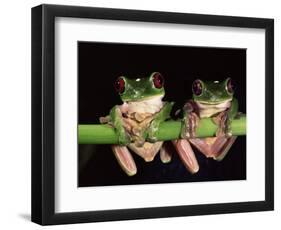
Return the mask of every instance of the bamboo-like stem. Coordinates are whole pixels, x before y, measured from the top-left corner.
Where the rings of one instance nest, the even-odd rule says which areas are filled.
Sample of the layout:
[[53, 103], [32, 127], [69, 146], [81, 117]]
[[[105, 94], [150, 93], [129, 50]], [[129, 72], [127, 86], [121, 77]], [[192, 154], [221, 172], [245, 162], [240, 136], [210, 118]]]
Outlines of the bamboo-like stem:
[[[89, 125], [78, 125], [78, 136], [79, 144], [118, 144], [118, 139], [114, 129], [108, 125], [100, 124], [93, 124]], [[179, 139], [180, 132], [181, 128], [181, 121], [166, 121], [161, 124], [157, 133], [156, 136], [158, 140], [166, 141], [169, 140]], [[196, 137], [210, 137], [214, 136], [218, 127], [214, 123], [210, 118], [201, 119], [198, 127], [196, 131]], [[242, 115], [239, 119], [234, 119], [231, 124], [232, 134], [236, 136], [246, 135], [246, 116]]]

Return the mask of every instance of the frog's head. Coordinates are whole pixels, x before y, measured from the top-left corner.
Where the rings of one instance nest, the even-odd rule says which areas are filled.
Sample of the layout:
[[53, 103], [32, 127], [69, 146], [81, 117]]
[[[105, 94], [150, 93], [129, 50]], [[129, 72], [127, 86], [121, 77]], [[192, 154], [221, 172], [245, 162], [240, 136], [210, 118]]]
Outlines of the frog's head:
[[192, 86], [193, 96], [193, 100], [201, 104], [219, 104], [227, 101], [231, 101], [233, 97], [234, 91], [233, 83], [231, 79], [227, 78], [226, 80], [220, 82], [218, 81], [214, 81], [202, 82], [204, 81], [198, 79], [194, 81]]
[[119, 94], [123, 102], [135, 101], [139, 101], [149, 99], [158, 96], [163, 97], [165, 93], [164, 88], [164, 80], [163, 76], [159, 73], [157, 72], [153, 72], [149, 77], [145, 78], [130, 79], [124, 76], [119, 77], [116, 81], [115, 84], [115, 88], [116, 90]]

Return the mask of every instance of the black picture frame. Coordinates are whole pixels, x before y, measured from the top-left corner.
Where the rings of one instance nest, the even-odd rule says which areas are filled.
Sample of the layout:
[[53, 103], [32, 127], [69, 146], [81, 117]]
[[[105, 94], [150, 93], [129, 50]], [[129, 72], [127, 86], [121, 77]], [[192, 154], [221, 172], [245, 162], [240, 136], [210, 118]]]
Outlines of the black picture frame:
[[[32, 8], [32, 210], [32, 221], [41, 225], [64, 224], [90, 222], [169, 217], [244, 212], [274, 210], [274, 205], [274, 19], [223, 16], [179, 13], [146, 11], [102, 8], [50, 5], [41, 5]], [[265, 200], [234, 203], [227, 203], [147, 208], [79, 212], [55, 213], [55, 115], [55, 86], [55, 68], [54, 64], [55, 56], [54, 38], [55, 34], [55, 17], [87, 18], [92, 19], [119, 20], [145, 22], [202, 25], [221, 26], [247, 28], [258, 28], [265, 29], [265, 90], [266, 94], [265, 103], [265, 172]]]

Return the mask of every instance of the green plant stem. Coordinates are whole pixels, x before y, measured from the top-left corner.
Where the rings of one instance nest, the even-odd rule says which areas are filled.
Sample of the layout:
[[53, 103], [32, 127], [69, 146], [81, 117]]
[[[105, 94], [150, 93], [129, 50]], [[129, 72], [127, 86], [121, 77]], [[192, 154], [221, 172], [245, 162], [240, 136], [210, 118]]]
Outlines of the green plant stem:
[[[78, 134], [79, 144], [118, 144], [117, 136], [114, 129], [108, 125], [100, 124], [93, 124], [89, 125], [78, 125]], [[179, 139], [180, 132], [181, 128], [181, 121], [168, 121], [162, 123], [156, 136], [158, 140], [166, 141], [169, 140]], [[196, 137], [210, 137], [214, 136], [218, 127], [214, 123], [210, 118], [201, 119], [198, 127], [196, 131]], [[238, 119], [233, 120], [231, 124], [232, 134], [236, 136], [246, 135], [246, 117], [247, 116], [243, 115]]]

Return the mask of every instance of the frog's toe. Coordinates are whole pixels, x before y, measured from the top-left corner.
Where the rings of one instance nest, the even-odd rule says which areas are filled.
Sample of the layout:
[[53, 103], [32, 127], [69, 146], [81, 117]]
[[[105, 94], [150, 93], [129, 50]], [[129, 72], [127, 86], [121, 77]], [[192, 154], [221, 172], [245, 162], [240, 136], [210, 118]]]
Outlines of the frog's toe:
[[225, 136], [228, 138], [233, 136], [232, 131], [233, 130], [228, 130], [225, 132]]
[[186, 122], [183, 122], [182, 127], [180, 134], [181, 139], [186, 139], [190, 138], [189, 128], [186, 124]]
[[154, 143], [158, 141], [158, 139], [153, 135], [149, 135], [147, 139], [149, 140], [147, 141]]
[[154, 128], [150, 128], [152, 129], [149, 129], [147, 135], [148, 133], [147, 138], [148, 141], [153, 143], [158, 141], [157, 137], [156, 137], [158, 129]]

